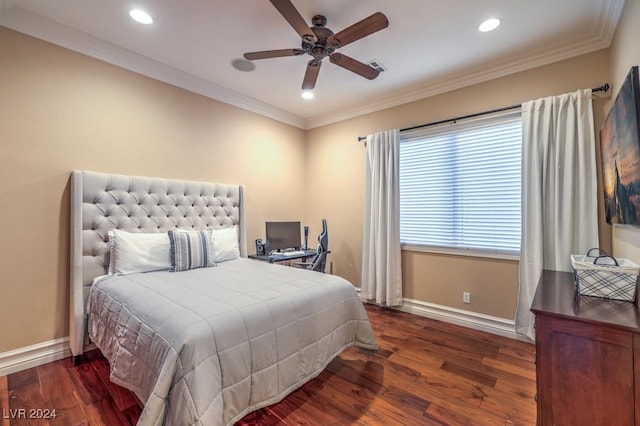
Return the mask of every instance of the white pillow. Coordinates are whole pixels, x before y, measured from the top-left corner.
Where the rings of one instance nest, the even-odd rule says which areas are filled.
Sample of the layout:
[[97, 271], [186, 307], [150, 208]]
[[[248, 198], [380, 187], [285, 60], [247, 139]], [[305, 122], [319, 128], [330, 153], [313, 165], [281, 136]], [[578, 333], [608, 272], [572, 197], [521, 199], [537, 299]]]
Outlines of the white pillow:
[[238, 258], [240, 255], [238, 240], [237, 230], [235, 226], [234, 227], [212, 230], [212, 260], [215, 262], [221, 262]]
[[115, 259], [111, 259], [109, 273], [120, 274], [126, 274], [159, 270], [168, 270], [171, 268], [170, 253], [170, 242], [167, 232], [141, 233], [134, 233], [118, 230], [111, 230], [109, 233], [109, 241], [112, 248], [111, 252]]

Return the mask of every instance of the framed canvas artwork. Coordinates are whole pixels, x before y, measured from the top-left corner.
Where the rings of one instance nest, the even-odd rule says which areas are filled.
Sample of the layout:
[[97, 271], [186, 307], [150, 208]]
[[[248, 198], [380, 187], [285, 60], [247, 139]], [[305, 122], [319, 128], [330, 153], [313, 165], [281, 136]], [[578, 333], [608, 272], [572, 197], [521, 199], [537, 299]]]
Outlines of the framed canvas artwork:
[[640, 108], [640, 87], [638, 73], [638, 66], [633, 66], [627, 75], [615, 99], [600, 131], [601, 152], [606, 219], [608, 224], [625, 224], [640, 225], [640, 129], [638, 125]]

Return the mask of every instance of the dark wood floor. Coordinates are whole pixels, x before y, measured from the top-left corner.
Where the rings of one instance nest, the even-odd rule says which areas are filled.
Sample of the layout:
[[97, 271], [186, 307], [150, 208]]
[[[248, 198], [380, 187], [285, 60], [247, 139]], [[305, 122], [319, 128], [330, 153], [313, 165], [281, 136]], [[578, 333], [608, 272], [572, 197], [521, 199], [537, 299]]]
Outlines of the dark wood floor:
[[[351, 347], [332, 362], [325, 371], [279, 403], [247, 415], [239, 424], [244, 425], [399, 425], [532, 425], [536, 422], [534, 345], [399, 312], [368, 305], [367, 310], [381, 349], [374, 354]], [[108, 362], [95, 350], [87, 354], [87, 362], [75, 367], [66, 359], [0, 378], [0, 398], [1, 426], [16, 425], [135, 425], [141, 409], [132, 393], [109, 382]], [[57, 418], [48, 420], [30, 419], [30, 414], [42, 417], [47, 411], [29, 413], [30, 409], [55, 409]], [[26, 416], [21, 415], [20, 409], [26, 409]]]

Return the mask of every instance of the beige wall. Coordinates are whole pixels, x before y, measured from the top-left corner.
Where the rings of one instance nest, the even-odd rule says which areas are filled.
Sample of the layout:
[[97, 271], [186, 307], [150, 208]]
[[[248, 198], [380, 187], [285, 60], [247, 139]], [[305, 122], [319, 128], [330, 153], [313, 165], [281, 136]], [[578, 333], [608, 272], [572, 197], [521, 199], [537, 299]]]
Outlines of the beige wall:
[[[640, 64], [640, 49], [638, 45], [640, 37], [640, 1], [634, 0], [628, 0], [623, 11], [622, 18], [615, 35], [611, 50], [610, 72], [614, 96], [618, 91], [621, 84], [632, 66]], [[627, 258], [640, 265], [640, 227], [627, 225], [616, 225], [613, 229], [613, 255]]]
[[74, 168], [104, 172], [245, 184], [248, 189], [248, 242], [263, 236], [264, 221], [296, 218], [302, 215], [305, 147], [303, 131], [243, 110], [223, 104], [0, 27], [0, 199], [3, 205], [0, 212], [0, 353], [68, 335], [68, 293], [69, 175]]
[[[514, 104], [530, 99], [601, 85], [609, 75], [609, 50], [605, 50], [305, 132], [299, 129], [185, 91], [0, 27], [0, 162], [0, 196], [5, 206], [0, 211], [0, 302], [0, 353], [68, 335], [68, 295], [69, 173], [74, 169], [246, 184], [248, 192], [249, 243], [263, 235], [264, 221], [300, 218], [311, 227], [311, 246], [320, 228], [320, 219], [326, 217], [329, 223], [332, 271], [359, 285], [361, 263], [364, 147], [355, 138], [380, 130], [404, 127]], [[505, 318], [513, 318], [517, 289], [517, 262], [404, 252], [403, 261], [406, 297]], [[597, 128], [601, 124], [607, 101], [598, 100], [594, 105]], [[461, 291], [472, 292], [472, 305], [462, 305]], [[602, 226], [603, 248], [609, 244], [609, 229]]]
[[[316, 221], [322, 216], [327, 217], [330, 228], [330, 245], [334, 271], [359, 286], [362, 249], [362, 217], [364, 182], [364, 148], [356, 137], [391, 128], [401, 128], [515, 104], [541, 97], [560, 94], [584, 88], [601, 86], [608, 78], [608, 50], [597, 52], [396, 107], [308, 131], [307, 138], [308, 189], [313, 196], [307, 202], [309, 220]], [[514, 317], [518, 287], [518, 262], [410, 252], [403, 252], [404, 297], [509, 319]], [[597, 129], [603, 120], [605, 99], [593, 102]], [[610, 236], [603, 226], [601, 237], [603, 249], [610, 246]], [[472, 292], [471, 304], [462, 304], [462, 291]]]

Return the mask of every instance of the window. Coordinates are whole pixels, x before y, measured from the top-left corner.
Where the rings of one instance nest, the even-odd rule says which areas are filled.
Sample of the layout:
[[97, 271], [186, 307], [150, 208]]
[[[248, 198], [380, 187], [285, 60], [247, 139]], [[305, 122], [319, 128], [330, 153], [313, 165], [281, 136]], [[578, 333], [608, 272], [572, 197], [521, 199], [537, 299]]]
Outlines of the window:
[[522, 129], [520, 111], [499, 116], [485, 117], [464, 123], [425, 128], [401, 132], [400, 151], [400, 236], [403, 247], [419, 248], [479, 254], [495, 254], [518, 255], [520, 250], [521, 218], [521, 151]]

